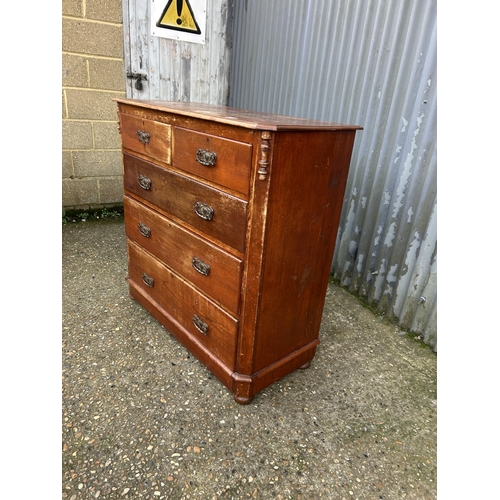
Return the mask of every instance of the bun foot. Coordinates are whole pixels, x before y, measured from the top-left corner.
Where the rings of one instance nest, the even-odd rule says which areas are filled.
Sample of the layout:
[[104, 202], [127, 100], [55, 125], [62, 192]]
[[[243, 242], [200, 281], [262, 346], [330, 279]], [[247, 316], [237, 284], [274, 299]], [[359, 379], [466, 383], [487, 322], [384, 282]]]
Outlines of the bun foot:
[[309, 368], [311, 364], [310, 360], [309, 362], [308, 362], [303, 365], [299, 367], [299, 369], [304, 370]]
[[254, 397], [253, 396], [249, 397], [248, 398], [235, 395], [233, 395], [234, 400], [239, 404], [243, 404], [242, 405], [248, 404], [252, 401]]

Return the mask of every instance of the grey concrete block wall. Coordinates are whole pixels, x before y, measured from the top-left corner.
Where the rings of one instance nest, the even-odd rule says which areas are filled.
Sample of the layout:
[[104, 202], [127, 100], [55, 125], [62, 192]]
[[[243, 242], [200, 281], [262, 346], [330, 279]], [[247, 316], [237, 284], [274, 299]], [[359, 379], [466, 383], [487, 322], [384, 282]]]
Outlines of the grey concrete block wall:
[[123, 202], [123, 183], [116, 103], [111, 99], [125, 96], [122, 12], [122, 0], [63, 0], [62, 5], [62, 197], [62, 207], [67, 210], [74, 209], [93, 209], [119, 205]]

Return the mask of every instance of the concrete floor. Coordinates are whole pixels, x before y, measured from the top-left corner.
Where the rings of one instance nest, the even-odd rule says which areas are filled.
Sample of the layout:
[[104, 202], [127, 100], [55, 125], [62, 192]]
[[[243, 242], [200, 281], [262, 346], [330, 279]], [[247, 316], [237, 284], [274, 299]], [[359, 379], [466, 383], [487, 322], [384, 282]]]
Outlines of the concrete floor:
[[63, 225], [63, 411], [62, 498], [67, 499], [304, 499], [437, 499], [437, 421], [436, 354], [362, 306], [358, 300], [340, 287], [329, 284], [318, 350], [310, 369], [292, 373], [257, 395], [250, 405], [238, 405], [224, 386], [135, 301], [128, 295], [126, 249], [123, 219], [73, 223]]

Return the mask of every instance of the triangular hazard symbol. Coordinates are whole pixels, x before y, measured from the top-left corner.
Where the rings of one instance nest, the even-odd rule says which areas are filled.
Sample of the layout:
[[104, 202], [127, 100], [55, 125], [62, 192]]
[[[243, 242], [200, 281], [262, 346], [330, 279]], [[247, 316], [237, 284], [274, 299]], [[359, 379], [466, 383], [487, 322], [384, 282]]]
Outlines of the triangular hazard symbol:
[[188, 0], [169, 0], [156, 25], [158, 27], [197, 34], [201, 34], [201, 31], [196, 21], [192, 10]]

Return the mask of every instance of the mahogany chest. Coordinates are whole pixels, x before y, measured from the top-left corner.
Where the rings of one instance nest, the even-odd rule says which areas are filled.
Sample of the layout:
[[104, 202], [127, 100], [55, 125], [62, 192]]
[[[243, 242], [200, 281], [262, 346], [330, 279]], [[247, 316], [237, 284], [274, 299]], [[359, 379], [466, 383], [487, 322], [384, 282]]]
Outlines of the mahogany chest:
[[249, 403], [258, 392], [295, 369], [308, 367], [315, 354], [338, 225], [356, 130], [362, 127], [266, 114], [204, 104], [124, 99], [115, 99], [118, 105], [123, 157], [125, 223], [128, 249], [128, 282], [131, 295], [218, 378], [231, 392], [238, 403]]

